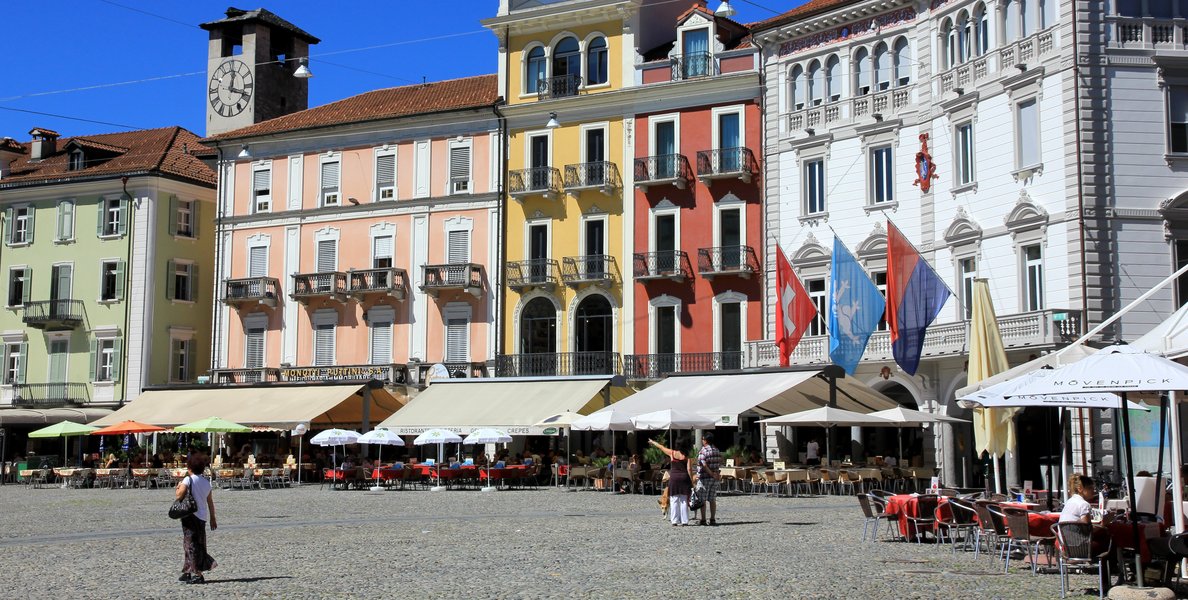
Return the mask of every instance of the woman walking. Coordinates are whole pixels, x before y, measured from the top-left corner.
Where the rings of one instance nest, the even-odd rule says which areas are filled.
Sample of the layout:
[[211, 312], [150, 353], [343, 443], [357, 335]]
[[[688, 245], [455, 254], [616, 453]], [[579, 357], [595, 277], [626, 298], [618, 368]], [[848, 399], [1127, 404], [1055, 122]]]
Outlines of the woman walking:
[[217, 523], [211, 483], [203, 474], [207, 467], [205, 457], [199, 453], [193, 453], [188, 458], [187, 465], [189, 473], [177, 486], [175, 495], [177, 500], [181, 500], [187, 493], [192, 493], [197, 509], [195, 513], [182, 518], [184, 557], [183, 573], [179, 579], [182, 583], [197, 584], [204, 583], [203, 572], [211, 570], [217, 566], [216, 561], [207, 553], [206, 538], [206, 525], [208, 521], [212, 530], [217, 529]]
[[689, 519], [689, 499], [692, 489], [692, 480], [687, 456], [678, 450], [668, 448], [654, 440], [648, 442], [659, 449], [670, 458], [670, 465], [668, 486], [669, 494], [669, 513], [672, 526], [687, 526]]

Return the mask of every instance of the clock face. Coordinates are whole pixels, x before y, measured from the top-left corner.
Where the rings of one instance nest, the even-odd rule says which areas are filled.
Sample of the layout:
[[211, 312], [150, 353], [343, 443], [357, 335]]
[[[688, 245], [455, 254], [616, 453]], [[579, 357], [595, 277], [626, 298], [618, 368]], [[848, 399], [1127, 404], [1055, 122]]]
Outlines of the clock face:
[[238, 60], [229, 60], [222, 63], [215, 71], [210, 79], [208, 93], [209, 101], [213, 109], [223, 117], [230, 117], [241, 113], [248, 105], [253, 94], [254, 80], [250, 68], [244, 63]]

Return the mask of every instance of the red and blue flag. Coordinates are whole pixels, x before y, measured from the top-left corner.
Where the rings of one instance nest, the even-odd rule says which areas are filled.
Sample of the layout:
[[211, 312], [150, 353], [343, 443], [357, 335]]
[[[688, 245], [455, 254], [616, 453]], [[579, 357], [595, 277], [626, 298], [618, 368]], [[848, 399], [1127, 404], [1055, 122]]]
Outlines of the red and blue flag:
[[918, 368], [927, 329], [952, 293], [948, 286], [893, 223], [888, 220], [887, 261], [887, 284], [886, 288], [887, 308], [886, 316], [890, 331], [893, 355], [898, 365], [909, 375], [914, 375]]

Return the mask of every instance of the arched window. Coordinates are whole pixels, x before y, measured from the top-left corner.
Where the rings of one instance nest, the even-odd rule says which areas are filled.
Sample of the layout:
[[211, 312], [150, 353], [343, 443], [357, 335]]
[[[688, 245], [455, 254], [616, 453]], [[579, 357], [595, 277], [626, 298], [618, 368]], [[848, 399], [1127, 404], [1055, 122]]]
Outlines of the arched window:
[[526, 354], [539, 354], [546, 353], [551, 354], [556, 352], [557, 310], [553, 302], [546, 297], [538, 297], [529, 301], [521, 312], [520, 327], [520, 352]]
[[988, 26], [989, 17], [984, 3], [979, 3], [974, 7], [975, 37], [974, 47], [976, 55], [980, 56], [988, 52], [990, 45], [990, 38]]
[[1002, 13], [1004, 21], [1003, 25], [1004, 36], [1003, 40], [1007, 43], [1015, 42], [1019, 37], [1020, 13], [1020, 0], [1007, 0], [1005, 8]]
[[944, 60], [944, 68], [951, 68], [957, 65], [957, 42], [956, 38], [957, 34], [951, 20], [947, 19], [943, 22], [941, 29], [944, 48], [943, 54]]
[[901, 37], [896, 40], [894, 48], [895, 56], [895, 77], [896, 85], [902, 87], [910, 84], [913, 61], [911, 49], [910, 45], [906, 37]]
[[801, 66], [797, 65], [792, 68], [789, 80], [790, 84], [790, 96], [792, 100], [792, 110], [799, 110], [805, 107], [806, 84], [804, 72]]
[[972, 28], [968, 13], [962, 11], [958, 16], [957, 22], [958, 42], [958, 60], [962, 63], [968, 61], [971, 55], [971, 46]]
[[824, 79], [824, 72], [819, 61], [815, 60], [810, 63], [807, 77], [809, 85], [808, 94], [808, 98], [809, 104], [814, 105], [821, 104], [825, 99], [826, 95]]
[[826, 92], [830, 101], [836, 101], [840, 99], [842, 90], [841, 88], [840, 61], [837, 55], [831, 55], [826, 62]]
[[[581, 353], [609, 353], [613, 351], [613, 318], [611, 304], [605, 296], [596, 293], [583, 299], [576, 309], [574, 330], [575, 351]], [[583, 374], [602, 371], [587, 371]]]
[[609, 79], [608, 68], [608, 55], [606, 39], [603, 37], [597, 37], [590, 41], [587, 50], [587, 84], [600, 84], [607, 83]]
[[545, 56], [545, 51], [543, 47], [537, 46], [529, 51], [526, 62], [525, 81], [525, 88], [526, 92], [533, 93], [539, 91], [542, 83], [547, 77], [547, 64]]
[[1020, 23], [1020, 27], [1021, 37], [1026, 37], [1034, 33], [1036, 24], [1029, 11], [1028, 6], [1028, 0], [1017, 0]]
[[874, 69], [875, 83], [878, 90], [885, 90], [889, 88], [892, 75], [891, 56], [885, 43], [879, 43], [876, 47], [874, 53]]
[[854, 54], [852, 61], [854, 76], [854, 84], [855, 96], [860, 96], [869, 94], [871, 85], [870, 81], [869, 52], [864, 48], [859, 48]]
[[564, 37], [555, 47], [553, 53], [553, 77], [567, 75], [576, 76], [581, 74], [581, 59], [578, 41], [573, 37]]

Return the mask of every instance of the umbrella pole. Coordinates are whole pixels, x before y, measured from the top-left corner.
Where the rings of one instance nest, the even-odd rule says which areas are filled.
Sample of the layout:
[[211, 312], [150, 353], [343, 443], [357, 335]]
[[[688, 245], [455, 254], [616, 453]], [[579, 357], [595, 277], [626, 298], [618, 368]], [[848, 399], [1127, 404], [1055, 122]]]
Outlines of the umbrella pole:
[[[1169, 457], [1172, 465], [1170, 472], [1173, 485], [1172, 489], [1173, 503], [1173, 533], [1182, 533], [1184, 529], [1182, 524], [1184, 519], [1183, 502], [1183, 482], [1180, 469], [1174, 467], [1181, 462], [1181, 444], [1177, 392], [1169, 392], [1169, 410], [1170, 450], [1173, 454]], [[1188, 572], [1188, 564], [1181, 560], [1181, 572]]]
[[1126, 444], [1125, 460], [1126, 464], [1126, 474], [1129, 492], [1129, 505], [1131, 516], [1133, 542], [1135, 551], [1136, 582], [1139, 587], [1144, 587], [1140, 547], [1140, 533], [1135, 513], [1137, 512], [1135, 482], [1134, 478], [1132, 454], [1130, 445], [1131, 441], [1131, 433], [1129, 411], [1127, 405], [1127, 392], [1121, 392], [1121, 409], [1124, 433]]
[[1001, 477], [999, 460], [999, 456], [994, 453], [991, 457], [993, 465], [994, 488], [996, 494], [1002, 494], [1000, 481]]

